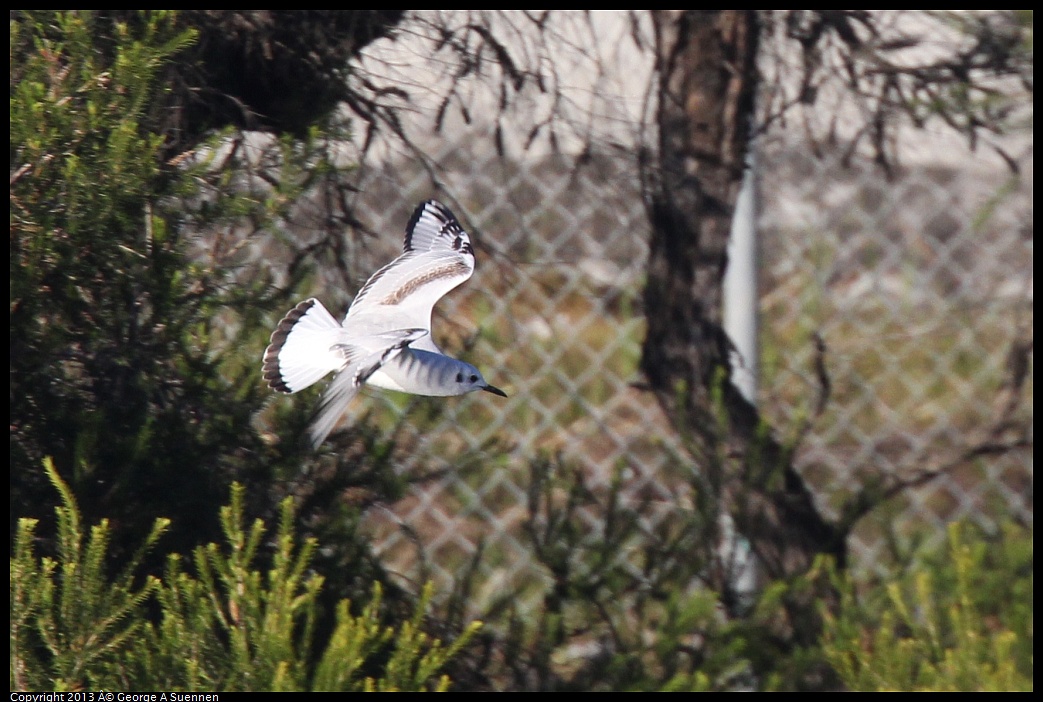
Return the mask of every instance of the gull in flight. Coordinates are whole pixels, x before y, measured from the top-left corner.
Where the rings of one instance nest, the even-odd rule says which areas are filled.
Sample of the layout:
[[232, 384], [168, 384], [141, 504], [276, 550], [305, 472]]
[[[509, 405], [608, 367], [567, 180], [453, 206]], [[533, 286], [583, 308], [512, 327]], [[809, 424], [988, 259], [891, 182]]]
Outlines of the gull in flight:
[[474, 252], [468, 236], [449, 209], [434, 199], [418, 205], [407, 226], [403, 254], [371, 276], [353, 300], [342, 324], [314, 297], [298, 304], [279, 323], [263, 356], [263, 376], [273, 390], [292, 394], [312, 385], [334, 371], [335, 376], [323, 395], [317, 415], [309, 431], [313, 448], [318, 448], [332, 431], [363, 384], [419, 395], [434, 396], [457, 396], [481, 389], [506, 398], [506, 393], [488, 383], [474, 365], [447, 356], [436, 345], [430, 332], [433, 306], [441, 297], [470, 278], [475, 266]]

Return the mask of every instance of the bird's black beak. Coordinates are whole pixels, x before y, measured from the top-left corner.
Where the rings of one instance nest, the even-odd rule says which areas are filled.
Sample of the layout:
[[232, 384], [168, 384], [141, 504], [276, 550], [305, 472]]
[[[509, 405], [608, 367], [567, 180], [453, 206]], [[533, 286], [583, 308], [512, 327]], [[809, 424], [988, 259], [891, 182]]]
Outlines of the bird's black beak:
[[506, 393], [498, 388], [490, 385], [485, 385], [481, 389], [499, 396], [504, 397], [508, 397]]

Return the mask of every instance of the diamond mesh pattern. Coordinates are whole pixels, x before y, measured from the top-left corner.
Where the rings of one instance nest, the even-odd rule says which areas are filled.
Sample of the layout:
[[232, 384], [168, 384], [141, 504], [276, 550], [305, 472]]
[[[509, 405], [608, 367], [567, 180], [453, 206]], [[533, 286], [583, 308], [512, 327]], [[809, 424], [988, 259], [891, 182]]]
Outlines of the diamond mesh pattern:
[[[371, 513], [374, 540], [390, 567], [410, 578], [434, 577], [448, 581], [483, 548], [481, 598], [547, 576], [533, 560], [521, 525], [528, 516], [529, 463], [540, 455], [557, 455], [579, 467], [591, 485], [607, 485], [620, 474], [631, 499], [649, 498], [667, 513], [678, 502], [670, 481], [694, 466], [649, 394], [634, 387], [644, 326], [641, 299], [648, 229], [635, 164], [619, 157], [570, 158], [546, 155], [505, 162], [496, 153], [493, 134], [477, 131], [441, 142], [425, 169], [404, 160], [363, 164], [355, 213], [380, 237], [354, 249], [350, 267], [358, 282], [397, 253], [408, 212], [421, 198], [442, 197], [469, 231], [479, 257], [474, 278], [438, 304], [434, 331], [443, 348], [478, 365], [488, 379], [511, 395], [505, 400], [482, 393], [442, 401], [373, 393], [356, 402], [400, 425], [399, 470], [443, 470], [399, 502]], [[1031, 177], [1013, 180], [999, 170], [985, 170], [972, 153], [956, 165], [911, 167], [890, 181], [877, 172], [811, 158], [793, 135], [760, 144], [761, 229], [762, 411], [783, 435], [798, 424], [816, 397], [812, 335], [823, 336], [833, 393], [825, 415], [817, 420], [798, 454], [798, 463], [827, 511], [871, 474], [900, 474], [957, 445], [972, 430], [988, 421], [1014, 329], [1032, 320], [1032, 234]], [[938, 523], [960, 516], [1032, 518], [1032, 458], [1026, 453], [966, 465], [906, 496], [896, 522]], [[871, 517], [850, 546], [855, 559], [870, 565], [882, 556], [883, 540]], [[331, 272], [327, 285], [345, 308], [352, 294]], [[1031, 154], [1021, 164], [1031, 174]]]

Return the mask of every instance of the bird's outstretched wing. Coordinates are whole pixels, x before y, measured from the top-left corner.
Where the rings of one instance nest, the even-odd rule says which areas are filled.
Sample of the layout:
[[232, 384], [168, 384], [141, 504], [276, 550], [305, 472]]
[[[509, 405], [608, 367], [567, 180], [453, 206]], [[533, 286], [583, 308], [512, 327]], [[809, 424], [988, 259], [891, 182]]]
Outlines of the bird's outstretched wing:
[[468, 235], [448, 208], [433, 199], [419, 204], [407, 225], [403, 254], [374, 274], [362, 288], [348, 310], [343, 326], [363, 334], [406, 328], [421, 328], [430, 331], [432, 308], [441, 297], [470, 278], [475, 266], [474, 251]]

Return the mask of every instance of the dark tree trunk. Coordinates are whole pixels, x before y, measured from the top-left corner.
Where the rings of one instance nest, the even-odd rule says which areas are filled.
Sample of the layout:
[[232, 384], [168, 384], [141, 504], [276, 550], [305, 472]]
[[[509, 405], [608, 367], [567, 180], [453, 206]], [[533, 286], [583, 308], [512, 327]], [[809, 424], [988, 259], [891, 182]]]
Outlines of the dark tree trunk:
[[788, 578], [806, 572], [818, 553], [844, 559], [844, 539], [838, 530], [821, 517], [800, 475], [793, 468], [790, 453], [775, 438], [731, 382], [728, 361], [730, 344], [722, 328], [722, 290], [732, 213], [740, 189], [749, 137], [757, 77], [755, 62], [759, 28], [756, 11], [654, 11], [659, 87], [659, 159], [648, 195], [652, 227], [645, 304], [648, 327], [641, 367], [658, 399], [699, 462], [702, 479], [721, 513], [730, 515], [737, 529], [749, 540], [768, 579]]

